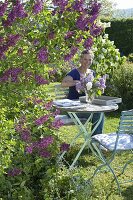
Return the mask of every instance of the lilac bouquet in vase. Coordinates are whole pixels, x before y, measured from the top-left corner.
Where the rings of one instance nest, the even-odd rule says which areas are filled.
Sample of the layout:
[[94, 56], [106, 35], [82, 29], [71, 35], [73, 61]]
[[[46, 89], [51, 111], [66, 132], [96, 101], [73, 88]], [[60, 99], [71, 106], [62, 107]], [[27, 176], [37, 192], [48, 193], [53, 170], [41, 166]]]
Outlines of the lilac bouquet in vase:
[[90, 71], [86, 76], [82, 77], [81, 76], [80, 83], [79, 81], [76, 85], [76, 90], [80, 93], [84, 92], [86, 97], [86, 102], [92, 102], [92, 100], [96, 97], [101, 96], [104, 92], [105, 87], [106, 89], [105, 81], [106, 83], [106, 75], [100, 76], [101, 75], [94, 76], [93, 71]]

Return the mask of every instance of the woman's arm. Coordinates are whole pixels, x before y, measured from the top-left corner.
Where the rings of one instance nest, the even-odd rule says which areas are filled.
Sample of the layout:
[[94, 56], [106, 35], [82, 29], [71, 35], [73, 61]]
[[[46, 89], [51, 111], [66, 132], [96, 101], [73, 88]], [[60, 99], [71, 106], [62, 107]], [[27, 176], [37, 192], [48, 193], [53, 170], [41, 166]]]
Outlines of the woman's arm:
[[75, 84], [81, 81], [76, 80], [72, 80], [74, 79], [70, 76], [66, 76], [62, 81], [61, 85], [64, 87], [69, 87], [77, 85]]

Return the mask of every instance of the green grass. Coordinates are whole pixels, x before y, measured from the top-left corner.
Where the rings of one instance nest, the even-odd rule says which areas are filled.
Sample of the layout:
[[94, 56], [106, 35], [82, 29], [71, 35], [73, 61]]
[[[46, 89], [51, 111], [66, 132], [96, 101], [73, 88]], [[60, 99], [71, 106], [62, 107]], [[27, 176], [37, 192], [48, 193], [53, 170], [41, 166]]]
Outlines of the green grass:
[[[122, 194], [122, 196], [118, 195], [118, 192], [116, 184], [113, 179], [112, 173], [105, 171], [102, 172], [98, 173], [96, 177], [94, 179], [91, 188], [91, 195], [87, 196], [84, 191], [78, 194], [76, 199], [72, 199], [75, 200], [127, 200], [132, 200], [133, 198], [133, 183], [131, 183], [121, 184]], [[100, 164], [100, 161], [94, 156], [85, 149], [79, 159], [76, 166], [76, 170], [78, 170], [78, 173], [82, 175], [85, 179], [89, 179], [98, 165]], [[116, 112], [108, 113], [105, 116], [104, 133], [116, 132], [119, 123], [120, 113], [115, 111]], [[61, 127], [58, 133], [59, 137], [61, 141], [65, 141], [66, 143], [70, 143], [74, 136], [76, 135], [77, 131], [76, 127], [74, 125], [72, 126], [65, 126]], [[119, 166], [123, 165], [125, 161], [132, 157], [130, 153], [128, 152], [116, 155], [115, 159], [113, 163], [114, 168], [116, 168], [116, 174], [119, 174], [120, 171]], [[66, 158], [67, 161], [71, 164], [72, 160], [77, 153], [83, 141], [83, 139], [79, 139], [75, 145], [75, 146], [71, 147], [71, 149]], [[130, 164], [127, 168], [124, 174], [118, 179], [121, 181], [128, 179], [132, 179], [133, 181], [133, 164]]]
[[[133, 199], [133, 183], [130, 183], [121, 185], [122, 192], [122, 196], [119, 196], [118, 193], [116, 184], [113, 180], [113, 177], [111, 173], [106, 171], [104, 172], [100, 172], [94, 179], [91, 190], [92, 190], [92, 193], [90, 197], [84, 197], [82, 193], [82, 197], [76, 198], [80, 200], [87, 198], [85, 199], [90, 199], [94, 200], [98, 199], [99, 200], [107, 200], [105, 199], [114, 200], [116, 199], [121, 200], [129, 200]], [[84, 177], [89, 179], [93, 173], [95, 169], [100, 163], [90, 152], [89, 154], [87, 149], [85, 149], [78, 161], [77, 167], [79, 171], [79, 173], [83, 174]], [[119, 121], [119, 113], [115, 113], [107, 114], [105, 117], [105, 123], [104, 132], [106, 133], [115, 132], [117, 128]], [[73, 137], [76, 135], [77, 131], [76, 127], [74, 125], [72, 126], [64, 126], [60, 128], [59, 133], [58, 133], [61, 140], [70, 143]], [[126, 159], [127, 160], [130, 156], [131, 157], [128, 152], [125, 153], [116, 155], [116, 157], [112, 165], [116, 168], [116, 166], [122, 166], [122, 165]], [[72, 160], [78, 151], [79, 148], [82, 143], [82, 139], [80, 139], [76, 145], [71, 148], [71, 151], [66, 159], [71, 163]], [[132, 178], [133, 180], [133, 169], [132, 171], [133, 164], [130, 164], [127, 169], [125, 173], [125, 174], [120, 177], [120, 181], [123, 181], [123, 179], [127, 179]], [[116, 169], [117, 173], [117, 175], [120, 170], [120, 168]]]

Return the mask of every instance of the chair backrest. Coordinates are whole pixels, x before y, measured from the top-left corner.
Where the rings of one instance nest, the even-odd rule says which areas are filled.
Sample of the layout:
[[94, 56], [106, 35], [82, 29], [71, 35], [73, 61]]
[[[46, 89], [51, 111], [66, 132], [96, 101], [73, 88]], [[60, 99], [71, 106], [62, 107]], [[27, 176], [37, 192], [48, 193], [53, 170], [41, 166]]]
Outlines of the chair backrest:
[[132, 110], [124, 111], [123, 110], [120, 118], [120, 121], [118, 131], [120, 133], [124, 133], [133, 134], [133, 108]]
[[69, 89], [70, 88], [62, 87], [61, 84], [56, 84], [55, 87], [55, 99], [66, 99], [68, 95]]

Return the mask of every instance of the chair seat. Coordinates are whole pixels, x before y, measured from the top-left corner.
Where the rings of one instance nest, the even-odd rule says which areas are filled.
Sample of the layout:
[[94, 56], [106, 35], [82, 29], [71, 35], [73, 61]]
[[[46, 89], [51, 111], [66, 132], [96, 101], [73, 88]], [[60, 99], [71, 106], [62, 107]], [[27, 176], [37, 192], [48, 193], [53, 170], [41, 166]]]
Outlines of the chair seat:
[[[92, 137], [92, 142], [95, 141], [99, 142], [102, 146], [111, 151], [113, 151], [115, 147], [116, 137], [117, 139], [117, 133], [111, 133], [109, 134], [98, 134]], [[133, 149], [133, 135], [129, 134], [127, 134], [121, 133], [123, 134], [119, 134], [118, 142], [117, 145], [116, 150], [129, 150]]]

